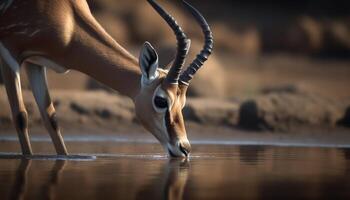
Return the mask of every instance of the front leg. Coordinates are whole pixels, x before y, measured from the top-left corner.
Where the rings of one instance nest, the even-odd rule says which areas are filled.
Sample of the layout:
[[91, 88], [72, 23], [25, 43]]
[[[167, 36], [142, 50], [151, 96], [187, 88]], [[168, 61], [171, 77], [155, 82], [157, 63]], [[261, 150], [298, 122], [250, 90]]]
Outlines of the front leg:
[[12, 113], [14, 123], [18, 134], [19, 140], [21, 146], [22, 154], [27, 156], [32, 154], [32, 150], [28, 133], [28, 116], [23, 100], [21, 88], [21, 84], [19, 72], [14, 72], [6, 62], [3, 62], [1, 66], [2, 68], [2, 73], [3, 79], [7, 93]]
[[44, 124], [50, 135], [54, 145], [56, 151], [58, 155], [68, 155], [68, 153], [58, 125], [56, 116], [56, 112], [50, 97], [47, 84], [46, 73], [46, 68], [29, 62], [24, 63], [28, 77], [32, 90], [35, 99], [40, 111]]

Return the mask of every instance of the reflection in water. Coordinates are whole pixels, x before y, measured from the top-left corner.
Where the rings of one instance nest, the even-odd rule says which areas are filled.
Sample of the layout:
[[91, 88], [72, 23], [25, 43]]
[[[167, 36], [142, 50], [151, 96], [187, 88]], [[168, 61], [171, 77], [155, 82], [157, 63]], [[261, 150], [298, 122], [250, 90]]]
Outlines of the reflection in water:
[[22, 159], [16, 172], [16, 176], [14, 184], [12, 190], [10, 194], [10, 199], [13, 200], [17, 200], [24, 199], [24, 196], [26, 188], [27, 179], [28, 171], [30, 167], [32, 160]]
[[270, 199], [307, 199], [309, 188], [308, 188], [306, 183], [301, 181], [302, 182], [295, 180], [291, 180], [287, 181], [283, 180], [270, 181], [266, 180], [268, 181], [262, 181], [264, 182], [259, 189], [260, 198], [263, 199], [269, 200]]
[[188, 167], [189, 165], [186, 159], [182, 160], [170, 160], [166, 167], [165, 168], [166, 178], [163, 193], [165, 199], [173, 200], [177, 200], [182, 199], [184, 191], [185, 186], [188, 178]]
[[[189, 173], [189, 161], [186, 159], [172, 159], [165, 163], [164, 163], [162, 168], [159, 174], [157, 174], [155, 179], [154, 179], [149, 183], [142, 187], [141, 191], [137, 194], [137, 199], [145, 199], [146, 196], [150, 199], [157, 199], [178, 200], [183, 199], [184, 191], [188, 177]], [[162, 191], [161, 193], [158, 191]]]
[[264, 152], [265, 148], [266, 147], [260, 146], [240, 146], [239, 149], [240, 160], [248, 164], [254, 165], [258, 163], [259, 159], [259, 155]]
[[344, 148], [340, 150], [342, 150], [343, 151], [344, 157], [346, 160], [350, 160], [350, 149]]
[[49, 178], [48, 182], [42, 188], [43, 199], [54, 199], [54, 198], [56, 191], [55, 192], [56, 186], [57, 186], [60, 179], [60, 177], [63, 171], [67, 161], [65, 160], [57, 160], [54, 165], [51, 171], [50, 170]]
[[[30, 160], [0, 159], [0, 199], [26, 199], [30, 200], [51, 199], [82, 199], [86, 200], [101, 199], [231, 199], [350, 199], [350, 162], [348, 149], [320, 148], [276, 147], [214, 145], [194, 145], [195, 154], [190, 158], [190, 162], [185, 160], [169, 160], [162, 155], [156, 156], [152, 153], [147, 154], [138, 152], [151, 152], [159, 146], [153, 145], [130, 144], [116, 145], [112, 142], [110, 146], [105, 145], [103, 151], [107, 153], [125, 151], [123, 154], [110, 154], [92, 161], [74, 161]], [[90, 144], [89, 149], [95, 150], [100, 148], [102, 144], [98, 143], [95, 147]]]
[[[27, 191], [28, 183], [30, 180], [28, 180], [28, 175], [32, 160], [26, 159], [21, 159], [18, 169], [16, 172], [16, 176], [14, 184], [10, 195], [10, 199], [12, 200], [16, 200], [25, 199], [24, 196], [25, 197]], [[59, 178], [63, 170], [66, 163], [66, 161], [64, 160], [57, 160], [52, 168], [49, 175], [49, 179], [46, 184], [43, 185], [40, 195], [41, 196], [36, 199], [54, 199], [55, 192], [55, 188], [58, 184]]]

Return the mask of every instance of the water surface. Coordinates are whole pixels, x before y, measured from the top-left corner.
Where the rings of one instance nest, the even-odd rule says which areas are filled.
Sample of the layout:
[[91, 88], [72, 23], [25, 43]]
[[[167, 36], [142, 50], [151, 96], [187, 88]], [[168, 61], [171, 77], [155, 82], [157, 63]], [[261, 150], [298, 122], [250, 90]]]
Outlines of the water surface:
[[[170, 161], [157, 143], [103, 142], [88, 142], [69, 142], [68, 147], [72, 153], [85, 152], [89, 155], [96, 155], [98, 159], [86, 160], [48, 160], [36, 159], [32, 160], [20, 159], [6, 159], [6, 153], [0, 161], [0, 199], [109, 199], [350, 199], [350, 150], [345, 148], [289, 147], [285, 147], [250, 145], [225, 145], [201, 144], [197, 141], [193, 147], [193, 153], [189, 160], [174, 159]], [[0, 146], [1, 152], [18, 150], [18, 144], [14, 141], [1, 141]], [[39, 152], [52, 148], [50, 143], [43, 141], [35, 143], [34, 151]]]

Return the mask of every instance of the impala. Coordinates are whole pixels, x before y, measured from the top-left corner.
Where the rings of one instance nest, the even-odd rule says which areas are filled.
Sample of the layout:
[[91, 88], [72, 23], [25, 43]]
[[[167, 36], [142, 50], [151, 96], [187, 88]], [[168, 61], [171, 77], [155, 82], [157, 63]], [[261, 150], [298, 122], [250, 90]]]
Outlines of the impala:
[[42, 118], [51, 138], [58, 155], [68, 155], [67, 150], [56, 119], [55, 109], [51, 100], [47, 85], [46, 68], [50, 68], [59, 73], [65, 73], [71, 69], [79, 71], [108, 86], [133, 100], [137, 117], [144, 127], [156, 137], [171, 156], [180, 157], [188, 157], [190, 150], [190, 145], [186, 133], [182, 111], [186, 101], [186, 92], [190, 82], [195, 74], [211, 54], [213, 42], [212, 34], [206, 21], [198, 11], [186, 2], [182, 2], [202, 28], [205, 38], [205, 45], [194, 61], [182, 72], [183, 65], [190, 46], [190, 41], [176, 21], [153, 0], [147, 1], [167, 23], [176, 35], [177, 43], [177, 51], [176, 56], [169, 70], [162, 70], [158, 65], [158, 54], [149, 42], [145, 42], [141, 50], [138, 60], [116, 42], [101, 26], [92, 15], [85, 0], [3, 0], [0, 4], [0, 54], [3, 61], [2, 70], [3, 78], [11, 108], [23, 155], [33, 155], [28, 134], [28, 118], [22, 97], [19, 71], [21, 67], [25, 68], [37, 104]]

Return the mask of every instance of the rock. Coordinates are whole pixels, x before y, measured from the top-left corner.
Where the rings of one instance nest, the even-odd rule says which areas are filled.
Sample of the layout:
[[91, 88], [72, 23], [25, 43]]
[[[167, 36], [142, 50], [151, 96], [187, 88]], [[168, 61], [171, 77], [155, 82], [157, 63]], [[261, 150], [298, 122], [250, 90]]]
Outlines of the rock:
[[[239, 126], [245, 129], [283, 131], [287, 131], [307, 126], [324, 126], [328, 127], [343, 126], [349, 127], [350, 117], [350, 107], [348, 107], [344, 115], [345, 104], [330, 100], [317, 95], [305, 93], [285, 93], [272, 93], [260, 96], [254, 99], [246, 101], [241, 104], [235, 101], [231, 101], [215, 98], [187, 98], [187, 104], [182, 112], [187, 122], [193, 122], [205, 126]], [[133, 102], [128, 98], [115, 94], [108, 93], [103, 91], [58, 91], [51, 91], [60, 124], [64, 124], [69, 126], [76, 125], [91, 127], [116, 128], [122, 125], [136, 125]], [[25, 103], [29, 116], [30, 126], [41, 124], [41, 118], [31, 93], [28, 91], [23, 91]], [[11, 116], [11, 112], [5, 95], [0, 95], [0, 134], [2, 129], [13, 127]], [[0, 88], [0, 93], [5, 92], [3, 88]]]
[[[72, 91], [68, 90], [62, 91], [57, 91], [53, 90], [51, 94], [56, 109], [59, 122], [70, 125], [78, 124], [91, 125], [91, 126], [96, 125], [106, 127], [118, 126], [119, 123], [134, 123], [135, 119], [133, 108], [133, 104], [131, 100], [125, 97], [114, 94], [107, 93], [103, 91], [86, 92], [82, 91]], [[25, 101], [26, 108], [28, 112], [30, 125], [34, 125], [41, 124], [41, 118], [36, 105], [30, 91], [23, 91], [23, 97]], [[11, 112], [5, 95], [0, 95], [0, 129], [6, 127], [12, 127]], [[0, 89], [0, 94], [6, 90]]]
[[342, 116], [343, 104], [316, 95], [304, 93], [298, 94], [278, 93], [274, 94], [264, 95], [251, 100], [247, 100], [241, 104], [239, 112], [239, 121], [238, 125], [245, 129], [264, 130], [288, 131], [298, 127], [315, 126], [335, 127], [337, 122]]
[[315, 19], [308, 16], [303, 16], [298, 20], [298, 24], [302, 32], [303, 32], [305, 36], [304, 51], [315, 52], [319, 51], [323, 44], [323, 38], [322, 31], [323, 33], [323, 28], [321, 23]]
[[239, 126], [246, 129], [253, 129], [251, 130], [263, 129], [266, 125], [266, 124], [261, 118], [259, 115], [259, 108], [256, 101], [252, 100], [249, 100], [241, 104], [239, 111]]
[[62, 103], [58, 111], [61, 110], [65, 110], [71, 113], [77, 117], [86, 116], [91, 120], [99, 120], [97, 121], [111, 120], [117, 122], [132, 122], [135, 117], [133, 110], [133, 104], [130, 99], [125, 97], [114, 94], [110, 94], [103, 91], [96, 91], [94, 92], [75, 92], [73, 95], [68, 92], [61, 92], [55, 94], [55, 99], [59, 99]]
[[323, 45], [323, 30], [322, 23], [308, 16], [303, 16], [298, 18], [293, 22], [289, 24], [285, 31], [286, 31], [284, 40], [280, 42], [284, 46], [285, 50], [297, 53], [312, 53], [319, 52]]
[[329, 20], [324, 23], [325, 28], [324, 39], [324, 48], [322, 49], [321, 56], [327, 57], [342, 58], [349, 59], [350, 55], [350, 27], [347, 20]]
[[[132, 123], [136, 123], [134, 111], [134, 106], [131, 100], [125, 97], [115, 94], [108, 93], [103, 91], [58, 91], [54, 90], [51, 91], [60, 124], [65, 124], [69, 126], [79, 124], [90, 127], [98, 126], [109, 127], [117, 126], [121, 123], [125, 124]], [[186, 107], [184, 109], [183, 113], [186, 120], [205, 125], [227, 125], [232, 126], [237, 124], [239, 107], [238, 103], [224, 100], [205, 98], [188, 98]], [[35, 103], [29, 91], [23, 91], [26, 107], [28, 111], [31, 126], [41, 124], [41, 118]], [[8, 127], [12, 127], [11, 116], [10, 109], [7, 102], [6, 95], [0, 97], [0, 108], [5, 108], [0, 110], [0, 128]], [[0, 88], [0, 92], [5, 91]]]
[[204, 98], [206, 99], [192, 98], [187, 100], [187, 104], [183, 110], [184, 118], [187, 120], [199, 123], [205, 125], [233, 125], [237, 124], [238, 116], [238, 111], [239, 107], [238, 103], [223, 100]]
[[307, 55], [312, 55], [324, 58], [349, 58], [350, 52], [350, 27], [347, 25], [348, 21], [346, 18], [332, 19], [322, 19], [322, 20], [308, 16], [302, 16], [293, 18], [282, 23], [275, 24], [273, 27], [265, 27], [262, 31], [262, 43], [265, 51], [283, 51]]
[[350, 105], [346, 110], [344, 116], [336, 123], [340, 126], [342, 126], [350, 128]]
[[91, 78], [90, 77], [87, 81], [86, 85], [86, 89], [89, 90], [101, 90], [112, 93], [113, 92], [115, 91], [111, 88], [102, 84], [95, 80]]
[[74, 111], [81, 115], [88, 115], [90, 114], [89, 109], [90, 108], [85, 108], [85, 107], [78, 104], [79, 103], [72, 102], [71, 104], [70, 102], [70, 107], [72, 110], [73, 111]]
[[265, 87], [261, 89], [261, 93], [264, 94], [281, 93], [289, 93], [294, 94], [299, 93], [301, 92], [299, 88], [295, 85], [291, 85], [287, 84], [288, 85], [283, 85], [275, 86]]
[[[194, 6], [200, 10], [209, 22], [214, 33], [215, 43], [215, 47], [224, 52], [241, 56], [257, 56], [262, 53], [274, 51], [278, 52], [282, 51], [308, 55], [317, 55], [323, 57], [332, 56], [334, 57], [349, 58], [350, 47], [349, 20], [348, 14], [330, 13], [324, 9], [319, 10], [311, 5], [313, 13], [307, 12], [289, 12], [290, 6], [283, 6], [271, 15], [260, 14], [273, 11], [275, 7], [271, 5], [265, 6], [253, 6], [248, 1], [248, 4], [243, 3], [233, 4], [229, 1], [220, 1], [220, 5], [217, 9], [213, 9], [211, 5], [201, 3], [201, 1], [190, 1]], [[107, 30], [118, 42], [127, 47], [131, 44], [138, 46], [147, 40], [156, 45], [167, 44], [175, 44], [175, 39], [174, 35], [168, 26], [146, 1], [130, 0], [126, 1], [120, 0], [101, 0], [97, 1], [89, 0], [90, 7], [96, 17]], [[181, 1], [165, 1], [160, 3], [177, 21], [190, 38], [198, 40], [202, 38], [202, 34], [199, 27], [189, 12], [181, 5]], [[241, 8], [245, 7], [248, 8], [247, 12], [241, 12]], [[314, 17], [314, 12], [323, 17]], [[254, 15], [247, 15], [250, 11]], [[234, 4], [239, 7], [233, 8]], [[302, 5], [308, 7], [310, 5]]]

